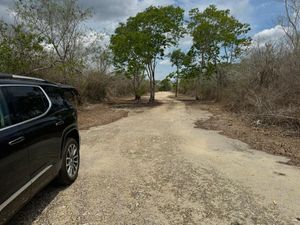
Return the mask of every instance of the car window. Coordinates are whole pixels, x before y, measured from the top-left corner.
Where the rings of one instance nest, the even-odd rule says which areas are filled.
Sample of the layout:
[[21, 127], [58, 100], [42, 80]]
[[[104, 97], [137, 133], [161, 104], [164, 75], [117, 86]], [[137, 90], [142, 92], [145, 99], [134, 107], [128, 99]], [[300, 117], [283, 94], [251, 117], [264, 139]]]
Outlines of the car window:
[[72, 90], [70, 89], [59, 88], [51, 86], [46, 86], [42, 88], [46, 91], [46, 92], [52, 103], [52, 109], [55, 111], [72, 108], [77, 108], [77, 100]]
[[2, 89], [5, 96], [6, 101], [9, 111], [9, 115], [12, 125], [37, 117], [41, 115], [46, 112], [49, 107], [49, 103], [46, 96], [43, 92], [39, 87], [27, 86], [9, 86], [7, 87], [3, 87]]
[[8, 111], [7, 105], [4, 97], [0, 88], [0, 129], [4, 128], [11, 125], [11, 124]]
[[50, 86], [45, 86], [47, 87], [43, 87], [50, 99], [52, 103], [52, 108], [54, 111], [58, 111], [64, 109], [66, 106], [66, 104], [63, 98], [61, 90], [59, 88]]
[[66, 102], [68, 105], [69, 106], [76, 109], [77, 107], [77, 102], [76, 98], [74, 94], [71, 90], [64, 90], [64, 98]]

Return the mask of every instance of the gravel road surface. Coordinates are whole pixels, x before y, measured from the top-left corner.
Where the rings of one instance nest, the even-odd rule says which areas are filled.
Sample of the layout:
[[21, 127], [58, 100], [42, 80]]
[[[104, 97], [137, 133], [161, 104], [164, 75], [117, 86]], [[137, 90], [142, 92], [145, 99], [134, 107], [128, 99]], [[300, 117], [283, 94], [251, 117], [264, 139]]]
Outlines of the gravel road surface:
[[82, 143], [81, 154], [81, 169], [77, 181], [71, 186], [65, 189], [49, 186], [39, 194], [13, 218], [10, 224], [58, 225], [63, 224], [106, 225], [115, 224], [122, 225], [165, 224], [214, 225], [275, 224], [300, 224], [300, 169], [278, 162], [287, 162], [286, 158], [271, 155], [250, 149], [247, 145], [239, 141], [228, 138], [215, 131], [210, 131], [194, 128], [195, 121], [211, 117], [208, 112], [188, 106], [183, 103], [168, 97], [171, 93], [158, 93], [157, 98], [165, 104], [149, 109], [130, 109], [129, 116], [110, 124], [89, 129], [81, 132]]

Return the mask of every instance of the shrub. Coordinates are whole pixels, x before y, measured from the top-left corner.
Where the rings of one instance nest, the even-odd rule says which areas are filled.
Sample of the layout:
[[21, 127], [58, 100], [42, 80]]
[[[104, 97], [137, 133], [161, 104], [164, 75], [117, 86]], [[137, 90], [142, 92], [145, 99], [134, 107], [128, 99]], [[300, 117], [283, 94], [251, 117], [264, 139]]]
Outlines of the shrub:
[[157, 90], [160, 91], [171, 91], [172, 89], [172, 83], [169, 79], [165, 79], [161, 81], [158, 81], [157, 84]]

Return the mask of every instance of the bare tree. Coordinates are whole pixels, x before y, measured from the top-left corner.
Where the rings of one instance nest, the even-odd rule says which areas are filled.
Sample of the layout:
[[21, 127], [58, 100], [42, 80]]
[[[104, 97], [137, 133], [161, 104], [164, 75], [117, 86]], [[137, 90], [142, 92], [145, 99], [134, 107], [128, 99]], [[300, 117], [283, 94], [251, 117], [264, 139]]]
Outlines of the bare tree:
[[21, 22], [28, 26], [31, 30], [43, 38], [46, 46], [49, 46], [49, 49], [53, 51], [56, 56], [54, 60], [57, 62], [61, 63], [61, 67], [64, 72], [64, 76], [71, 70], [76, 70], [80, 66], [81, 62], [78, 58], [77, 52], [81, 49], [82, 42], [85, 31], [82, 23], [92, 15], [89, 9], [81, 9], [77, 0], [63, 0], [59, 1], [55, 0], [24, 0], [22, 1], [17, 1], [15, 7], [15, 11]]
[[283, 29], [293, 49], [294, 50], [295, 50], [299, 49], [300, 39], [300, 1], [298, 0], [284, 0], [285, 8], [286, 15], [281, 18], [280, 21]]

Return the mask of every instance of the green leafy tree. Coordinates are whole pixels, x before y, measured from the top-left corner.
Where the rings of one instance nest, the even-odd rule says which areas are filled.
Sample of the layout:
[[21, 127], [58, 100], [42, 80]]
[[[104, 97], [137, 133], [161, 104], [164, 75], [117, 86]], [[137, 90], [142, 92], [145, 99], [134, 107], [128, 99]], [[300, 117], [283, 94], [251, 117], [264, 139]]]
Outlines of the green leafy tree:
[[183, 70], [184, 66], [186, 63], [186, 59], [187, 55], [179, 49], [175, 49], [170, 55], [170, 60], [172, 64], [172, 66], [175, 66], [176, 68], [176, 72], [169, 75], [169, 77], [174, 78], [175, 78], [175, 97], [179, 96], [178, 95], [178, 92], [179, 80], [183, 74]]
[[172, 84], [169, 78], [166, 78], [158, 82], [158, 91], [171, 91], [172, 89]]
[[[230, 14], [230, 10], [218, 10], [215, 5], [211, 5], [201, 12], [197, 8], [193, 9], [189, 12], [190, 17], [190, 21], [188, 26], [190, 33], [193, 38], [193, 43], [191, 51], [199, 68], [197, 70], [201, 72], [196, 75], [196, 92], [198, 93], [197, 89], [199, 84], [199, 76], [204, 75], [210, 76], [218, 71], [218, 64], [225, 60], [226, 63], [233, 63], [242, 53], [246, 46], [250, 45], [250, 39], [246, 36], [250, 29], [250, 25], [241, 23]], [[219, 73], [218, 80], [221, 83], [222, 78]], [[196, 94], [196, 98], [199, 99], [198, 95]]]
[[145, 76], [145, 67], [140, 57], [138, 56], [142, 53], [143, 46], [141, 42], [136, 42], [136, 40], [141, 39], [142, 35], [127, 25], [121, 23], [117, 29], [115, 30], [115, 34], [111, 36], [110, 47], [113, 55], [112, 60], [113, 58], [113, 63], [116, 69], [117, 73], [123, 74], [132, 81], [133, 92], [135, 96], [135, 100], [139, 100], [143, 92], [142, 84], [144, 80]]
[[[116, 30], [115, 35], [112, 36], [112, 45], [115, 45], [116, 39], [119, 44], [120, 42], [119, 50], [112, 51], [123, 56], [119, 57], [128, 64], [126, 57], [133, 58], [137, 61], [139, 65], [143, 65], [150, 82], [150, 97], [149, 102], [153, 102], [155, 99], [155, 72], [158, 60], [163, 58], [165, 55], [165, 49], [172, 46], [176, 45], [183, 34], [184, 29], [183, 26], [183, 18], [184, 10], [178, 7], [171, 6], [157, 7], [151, 6], [144, 11], [139, 13], [135, 16], [129, 18], [125, 24], [121, 24]], [[126, 54], [120, 53], [126, 48], [130, 48], [130, 54]]]
[[9, 25], [5, 23], [0, 21], [0, 56], [0, 72], [23, 74], [30, 74], [42, 66], [42, 62], [45, 56], [42, 44], [43, 39], [39, 36], [30, 32], [26, 31], [22, 25]]

